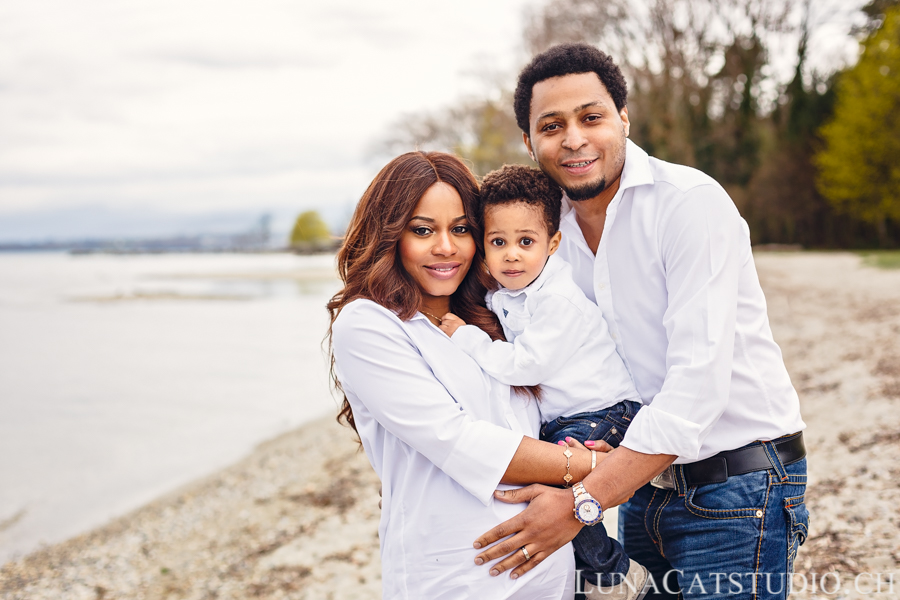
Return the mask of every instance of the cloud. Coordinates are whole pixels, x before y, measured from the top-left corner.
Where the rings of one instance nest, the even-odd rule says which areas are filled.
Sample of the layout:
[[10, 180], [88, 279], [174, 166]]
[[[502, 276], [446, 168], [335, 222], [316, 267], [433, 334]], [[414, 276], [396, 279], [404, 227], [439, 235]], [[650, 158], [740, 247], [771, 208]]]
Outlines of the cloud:
[[95, 205], [124, 208], [145, 205], [178, 212], [259, 206], [333, 206], [357, 199], [378, 167], [365, 162], [365, 147], [400, 113], [443, 106], [457, 97], [466, 84], [458, 73], [470, 66], [473, 56], [511, 56], [518, 8], [528, 0], [459, 0], [453, 4], [395, 0], [374, 3], [351, 0], [311, 3], [282, 0], [221, 2], [217, 0], [142, 0], [129, 2], [45, 0], [40, 3], [7, 3], [0, 27], [5, 50], [0, 55], [0, 215]]
[[[423, 37], [424, 31], [398, 24], [405, 22], [398, 9], [391, 10], [389, 5], [350, 6], [330, 5], [318, 15], [321, 19], [323, 28], [332, 39], [351, 40], [374, 48], [397, 48], [405, 46]], [[378, 10], [373, 9], [377, 6]]]
[[334, 66], [338, 62], [323, 57], [255, 54], [225, 49], [173, 49], [159, 52], [145, 57], [151, 60], [181, 64], [194, 67], [216, 69], [279, 69], [283, 68], [302, 69], [322, 69]]

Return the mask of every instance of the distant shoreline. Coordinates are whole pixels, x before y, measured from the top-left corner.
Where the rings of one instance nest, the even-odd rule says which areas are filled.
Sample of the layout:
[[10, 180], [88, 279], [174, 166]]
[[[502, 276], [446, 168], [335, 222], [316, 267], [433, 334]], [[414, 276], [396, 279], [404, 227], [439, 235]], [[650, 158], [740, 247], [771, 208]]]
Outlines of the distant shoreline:
[[333, 254], [338, 249], [338, 245], [319, 246], [307, 248], [288, 247], [270, 248], [234, 248], [230, 247], [212, 248], [118, 248], [114, 247], [76, 248], [66, 244], [48, 246], [38, 245], [34, 246], [30, 245], [16, 246], [0, 245], [0, 254], [53, 253], [65, 253], [73, 255], [145, 255], [168, 254], [248, 254], [252, 255], [279, 254], [313, 255], [324, 254]]

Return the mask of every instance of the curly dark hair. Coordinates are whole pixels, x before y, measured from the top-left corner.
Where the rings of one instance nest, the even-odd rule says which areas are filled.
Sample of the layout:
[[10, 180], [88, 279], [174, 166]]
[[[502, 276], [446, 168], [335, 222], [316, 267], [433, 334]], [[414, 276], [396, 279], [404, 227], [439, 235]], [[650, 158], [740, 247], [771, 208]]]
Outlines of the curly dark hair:
[[614, 101], [617, 110], [621, 111], [627, 104], [627, 84], [621, 71], [611, 57], [595, 47], [585, 43], [565, 43], [554, 46], [535, 56], [529, 64], [520, 72], [514, 96], [514, 108], [517, 124], [524, 133], [530, 136], [530, 112], [533, 89], [535, 84], [553, 77], [592, 72], [596, 73]]
[[554, 235], [559, 230], [562, 190], [540, 170], [520, 165], [505, 165], [500, 169], [492, 171], [485, 176], [482, 183], [479, 215], [479, 228], [484, 231], [484, 213], [489, 206], [493, 206], [521, 202], [541, 210], [549, 237]]

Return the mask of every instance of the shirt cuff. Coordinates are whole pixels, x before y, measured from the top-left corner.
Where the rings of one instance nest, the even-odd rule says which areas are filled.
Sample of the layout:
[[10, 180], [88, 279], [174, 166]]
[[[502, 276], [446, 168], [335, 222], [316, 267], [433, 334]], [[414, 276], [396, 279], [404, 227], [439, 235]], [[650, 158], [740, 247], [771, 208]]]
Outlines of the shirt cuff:
[[478, 327], [473, 325], [465, 325], [457, 329], [451, 337], [451, 341], [455, 343], [458, 347], [468, 354], [472, 354], [475, 348], [482, 344], [491, 342], [490, 336]]
[[486, 506], [491, 502], [492, 496], [506, 471], [524, 436], [521, 432], [516, 432], [497, 426], [485, 421], [473, 421], [459, 437], [451, 453], [439, 468], [461, 485]]
[[701, 446], [701, 425], [652, 407], [652, 405], [646, 405], [639, 410], [628, 428], [621, 445], [634, 451], [646, 454], [661, 454], [674, 455], [685, 459], [694, 460], [698, 458]]

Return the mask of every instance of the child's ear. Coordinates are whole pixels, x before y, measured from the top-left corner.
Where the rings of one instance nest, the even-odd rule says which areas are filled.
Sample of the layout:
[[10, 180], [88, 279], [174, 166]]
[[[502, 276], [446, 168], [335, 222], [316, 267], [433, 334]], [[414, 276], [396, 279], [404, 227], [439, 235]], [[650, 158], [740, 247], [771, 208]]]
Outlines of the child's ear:
[[554, 254], [557, 250], [561, 241], [562, 236], [560, 231], [557, 231], [550, 239], [548, 256]]

